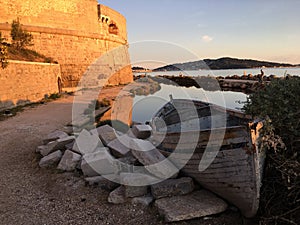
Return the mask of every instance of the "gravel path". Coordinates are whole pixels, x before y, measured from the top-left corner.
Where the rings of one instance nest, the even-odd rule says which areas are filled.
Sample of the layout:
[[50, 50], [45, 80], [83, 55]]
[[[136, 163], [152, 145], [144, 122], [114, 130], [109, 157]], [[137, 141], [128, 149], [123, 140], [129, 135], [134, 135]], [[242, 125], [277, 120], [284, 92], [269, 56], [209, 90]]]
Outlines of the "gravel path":
[[[53, 130], [62, 128], [65, 124], [71, 120], [72, 97], [66, 97], [51, 103], [28, 109], [16, 116], [0, 122], [1, 135], [0, 142], [0, 224], [6, 225], [31, 224], [134, 224], [164, 224], [161, 218], [153, 208], [143, 208], [129, 203], [122, 205], [110, 205], [107, 201], [108, 192], [97, 187], [90, 187], [86, 186], [81, 177], [77, 177], [72, 173], [59, 173], [55, 170], [39, 169], [38, 164], [39, 157], [35, 152], [36, 147], [41, 144], [43, 137]], [[239, 217], [238, 213], [230, 212], [209, 220], [202, 219], [179, 223], [182, 224], [239, 224]]]

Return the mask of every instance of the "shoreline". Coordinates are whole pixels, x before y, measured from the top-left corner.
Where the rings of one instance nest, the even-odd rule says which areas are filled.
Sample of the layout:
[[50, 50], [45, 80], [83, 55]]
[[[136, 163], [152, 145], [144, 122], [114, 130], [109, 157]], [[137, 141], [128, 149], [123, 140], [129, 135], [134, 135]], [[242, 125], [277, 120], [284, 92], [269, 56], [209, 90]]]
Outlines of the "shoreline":
[[[269, 76], [264, 76], [260, 82], [259, 75], [251, 76], [253, 75], [248, 75], [238, 76], [236, 75], [224, 77], [220, 76], [219, 77], [203, 76], [196, 77], [190, 76], [171, 76], [167, 75], [151, 76], [139, 75], [134, 77], [135, 82], [136, 81], [143, 78], [147, 77], [159, 83], [168, 84], [166, 85], [171, 85], [178, 84], [176, 85], [189, 88], [190, 87], [203, 88], [204, 90], [213, 91], [220, 90], [220, 86], [223, 91], [229, 91], [242, 92], [247, 94], [251, 94], [260, 89], [265, 87], [265, 85], [268, 85], [271, 81], [279, 79], [289, 79], [291, 76], [283, 77], [279, 77], [271, 75]], [[219, 86], [216, 86], [216, 81], [218, 82]]]
[[253, 68], [231, 69], [225, 69], [191, 70], [184, 70], [162, 71], [145, 71], [139, 72], [135, 71], [133, 72], [134, 76], [139, 76], [143, 75], [150, 76], [181, 76], [179, 75], [186, 76], [196, 77], [205, 76], [209, 76], [216, 77], [223, 76], [221, 77], [234, 76], [242, 76], [244, 75], [249, 76], [247, 75], [255, 76], [261, 73], [261, 68], [263, 71], [265, 76], [272, 76], [283, 77], [288, 75], [293, 76], [300, 76], [300, 66], [298, 67], [279, 67]]

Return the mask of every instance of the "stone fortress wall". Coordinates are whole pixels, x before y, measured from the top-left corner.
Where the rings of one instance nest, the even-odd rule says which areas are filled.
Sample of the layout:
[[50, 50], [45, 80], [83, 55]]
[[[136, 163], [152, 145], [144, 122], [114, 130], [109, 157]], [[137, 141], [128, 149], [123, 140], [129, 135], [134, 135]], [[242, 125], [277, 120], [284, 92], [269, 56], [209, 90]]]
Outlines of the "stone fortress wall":
[[58, 92], [58, 79], [60, 79], [60, 65], [58, 64], [41, 63], [20, 61], [9, 61], [8, 67], [4, 70], [0, 69], [0, 111], [9, 108], [19, 105], [22, 105], [38, 101], [42, 99], [47, 95], [53, 94]]
[[108, 7], [98, 4], [96, 0], [6, 0], [2, 0], [0, 6], [0, 30], [5, 38], [10, 39], [10, 32], [12, 20], [19, 18], [23, 28], [31, 33], [34, 38], [34, 45], [32, 48], [40, 53], [52, 58], [60, 64], [62, 81], [65, 88], [76, 87], [81, 77], [86, 71], [99, 57], [116, 48], [123, 48], [120, 52], [116, 51], [108, 62], [99, 61], [104, 65], [97, 65], [99, 69], [108, 68], [104, 74], [100, 71], [102, 80], [108, 78], [110, 73], [114, 74], [109, 80], [108, 85], [115, 85], [129, 83], [133, 79], [127, 45], [127, 39], [126, 20], [122, 15]]

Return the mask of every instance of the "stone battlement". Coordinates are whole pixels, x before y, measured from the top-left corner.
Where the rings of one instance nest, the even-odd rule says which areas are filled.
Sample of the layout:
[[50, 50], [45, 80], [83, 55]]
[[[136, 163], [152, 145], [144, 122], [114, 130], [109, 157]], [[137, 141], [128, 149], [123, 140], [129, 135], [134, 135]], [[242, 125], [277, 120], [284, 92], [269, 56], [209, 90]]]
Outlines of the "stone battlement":
[[[50, 1], [38, 0], [29, 0], [25, 1], [17, 0], [3, 0], [0, 5], [1, 16], [0, 19], [0, 30], [5, 38], [10, 39], [10, 32], [12, 20], [19, 18], [23, 28], [32, 34], [34, 39], [34, 45], [32, 49], [45, 55], [52, 58], [60, 64], [63, 84], [64, 87], [75, 87], [89, 66], [99, 58], [113, 49], [127, 45], [127, 38], [126, 19], [119, 13], [108, 7], [98, 4], [96, 0], [54, 0]], [[121, 70], [115, 76], [122, 76], [122, 79], [109, 79], [112, 80], [121, 80], [126, 83], [132, 82], [132, 73], [130, 69], [130, 62], [128, 52], [126, 52], [122, 62], [118, 60], [111, 60], [107, 66], [113, 68], [117, 67]], [[109, 83], [116, 86], [119, 83]]]

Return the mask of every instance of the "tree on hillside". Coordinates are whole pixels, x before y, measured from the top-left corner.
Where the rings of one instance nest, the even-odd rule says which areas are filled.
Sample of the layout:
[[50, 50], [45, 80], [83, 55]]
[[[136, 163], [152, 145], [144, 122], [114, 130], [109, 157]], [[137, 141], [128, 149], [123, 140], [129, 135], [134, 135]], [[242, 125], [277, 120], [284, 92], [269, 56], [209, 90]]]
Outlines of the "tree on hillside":
[[0, 62], [1, 66], [3, 69], [7, 67], [8, 63], [7, 60], [8, 56], [7, 49], [7, 43], [5, 38], [2, 38], [2, 34], [0, 31]]
[[29, 33], [26, 31], [22, 29], [22, 25], [20, 24], [19, 17], [17, 20], [13, 20], [11, 28], [11, 34], [12, 42], [12, 46], [16, 48], [17, 49], [23, 49], [27, 46], [29, 46], [33, 45], [33, 36]]

